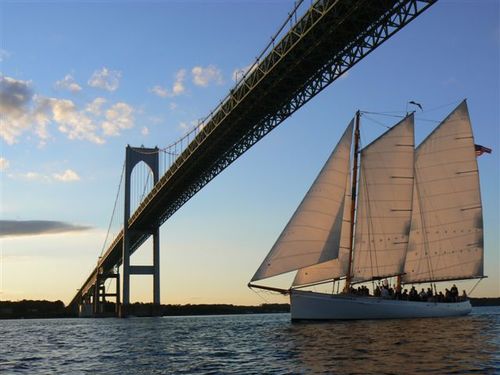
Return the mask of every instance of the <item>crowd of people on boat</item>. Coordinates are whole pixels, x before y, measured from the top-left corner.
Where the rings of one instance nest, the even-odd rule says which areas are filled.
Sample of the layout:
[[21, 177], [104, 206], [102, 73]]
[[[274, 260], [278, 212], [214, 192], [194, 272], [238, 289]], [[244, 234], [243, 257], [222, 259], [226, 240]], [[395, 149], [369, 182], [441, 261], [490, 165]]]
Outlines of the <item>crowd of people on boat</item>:
[[[390, 299], [427, 302], [447, 302], [447, 303], [464, 301], [468, 299], [465, 289], [460, 296], [457, 286], [454, 284], [450, 289], [446, 288], [444, 293], [441, 291], [433, 290], [429, 287], [426, 291], [423, 287], [419, 293], [413, 285], [410, 290], [395, 286], [391, 287], [386, 282], [375, 287], [373, 292], [373, 296], [385, 299]], [[363, 285], [357, 288], [351, 287], [350, 290], [350, 294], [365, 296], [371, 296], [369, 288]]]

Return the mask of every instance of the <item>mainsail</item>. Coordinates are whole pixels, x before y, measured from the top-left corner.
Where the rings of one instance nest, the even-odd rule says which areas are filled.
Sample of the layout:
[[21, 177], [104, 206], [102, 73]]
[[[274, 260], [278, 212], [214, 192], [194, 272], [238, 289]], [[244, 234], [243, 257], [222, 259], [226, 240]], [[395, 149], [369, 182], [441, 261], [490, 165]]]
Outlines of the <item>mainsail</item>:
[[344, 134], [316, 179], [292, 217], [267, 256], [253, 277], [251, 281], [259, 280], [315, 264], [338, 258], [346, 190], [346, 182], [349, 175], [351, 142], [354, 122], [351, 121]]
[[414, 156], [414, 116], [410, 115], [404, 119], [366, 147], [361, 152], [359, 187], [355, 233], [353, 271], [353, 281], [358, 282], [397, 275], [403, 273], [410, 226], [413, 184]]
[[403, 279], [404, 283], [474, 278], [483, 276], [483, 236], [482, 209], [479, 185], [478, 168], [475, 153], [473, 136], [466, 102], [464, 101], [416, 148], [415, 163], [415, 181], [411, 229]]

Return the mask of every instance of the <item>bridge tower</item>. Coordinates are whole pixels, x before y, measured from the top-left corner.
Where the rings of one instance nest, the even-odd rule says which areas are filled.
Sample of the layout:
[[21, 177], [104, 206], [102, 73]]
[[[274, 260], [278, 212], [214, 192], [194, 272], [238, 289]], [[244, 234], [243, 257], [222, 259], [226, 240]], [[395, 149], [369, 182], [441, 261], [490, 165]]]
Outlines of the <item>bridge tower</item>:
[[130, 240], [131, 230], [128, 226], [131, 213], [131, 177], [133, 169], [138, 163], [142, 161], [151, 169], [153, 176], [153, 184], [157, 184], [159, 177], [159, 148], [130, 147], [129, 144], [126, 148], [124, 186], [124, 219], [123, 236], [122, 259], [123, 268], [122, 273], [123, 277], [122, 286], [122, 299], [121, 304], [118, 310], [120, 317], [126, 317], [129, 311], [130, 299], [130, 275], [153, 275], [153, 303], [159, 306], [160, 302], [160, 265], [159, 258], [160, 252], [159, 223], [149, 227], [140, 229], [142, 235], [153, 236], [153, 265], [130, 265], [130, 259], [131, 251]]

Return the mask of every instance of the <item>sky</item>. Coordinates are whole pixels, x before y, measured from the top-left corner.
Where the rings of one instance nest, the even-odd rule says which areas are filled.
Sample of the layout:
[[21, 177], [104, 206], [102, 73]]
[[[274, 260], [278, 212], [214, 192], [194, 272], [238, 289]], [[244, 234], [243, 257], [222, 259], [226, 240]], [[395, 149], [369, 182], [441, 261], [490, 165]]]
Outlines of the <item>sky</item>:
[[[0, 1], [0, 218], [3, 224], [0, 240], [0, 300], [40, 299], [61, 300], [67, 304], [93, 268], [103, 248], [123, 166], [126, 145], [164, 148], [177, 140], [216, 107], [234, 85], [237, 72], [248, 69], [293, 8], [293, 1], [92, 1]], [[499, 222], [500, 117], [500, 3], [496, 1], [447, 1], [440, 1], [390, 39], [269, 134], [201, 190], [161, 227], [161, 303], [220, 303], [251, 304], [286, 301], [280, 296], [248, 290], [246, 285], [274, 243], [356, 111], [405, 112], [411, 99], [422, 104], [425, 111], [416, 113], [416, 142], [422, 140], [462, 99], [467, 98], [476, 142], [493, 149], [493, 153], [478, 158], [485, 229], [485, 278], [474, 291], [474, 296], [500, 296]], [[362, 143], [366, 145], [397, 120], [375, 115], [365, 118], [362, 127]], [[136, 276], [132, 277], [131, 301], [152, 301], [152, 277]], [[149, 240], [132, 256], [132, 264], [149, 264], [153, 256]], [[464, 288], [475, 285], [465, 281]]]

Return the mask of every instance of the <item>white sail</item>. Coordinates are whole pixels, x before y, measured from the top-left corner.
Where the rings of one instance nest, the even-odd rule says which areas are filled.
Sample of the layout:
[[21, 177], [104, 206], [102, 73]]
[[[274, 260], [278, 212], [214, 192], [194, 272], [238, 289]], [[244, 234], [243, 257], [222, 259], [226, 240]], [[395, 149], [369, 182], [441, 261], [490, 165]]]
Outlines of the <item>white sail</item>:
[[353, 254], [354, 258], [352, 270], [354, 283], [380, 277], [392, 276], [403, 273], [410, 226], [413, 183], [414, 157], [414, 118], [411, 114], [361, 151], [360, 174], [358, 189], [358, 200]]
[[253, 277], [251, 281], [260, 280], [311, 265], [337, 258], [343, 217], [346, 180], [349, 174], [351, 141], [352, 141], [353, 120], [352, 120], [339, 142], [316, 179], [292, 217], [267, 256]]
[[349, 174], [346, 180], [346, 191], [344, 207], [344, 214], [338, 253], [338, 257], [332, 260], [307, 267], [298, 270], [294, 279], [292, 286], [306, 285], [334, 279], [339, 279], [347, 274], [349, 263], [350, 241], [350, 224], [351, 206], [350, 201], [351, 197], [350, 190], [350, 184], [351, 174], [349, 170]]
[[411, 229], [403, 282], [419, 282], [469, 278], [483, 276], [483, 235], [482, 212], [479, 184], [478, 170], [470, 121], [465, 100], [420, 144], [416, 151], [415, 162], [415, 188]]

